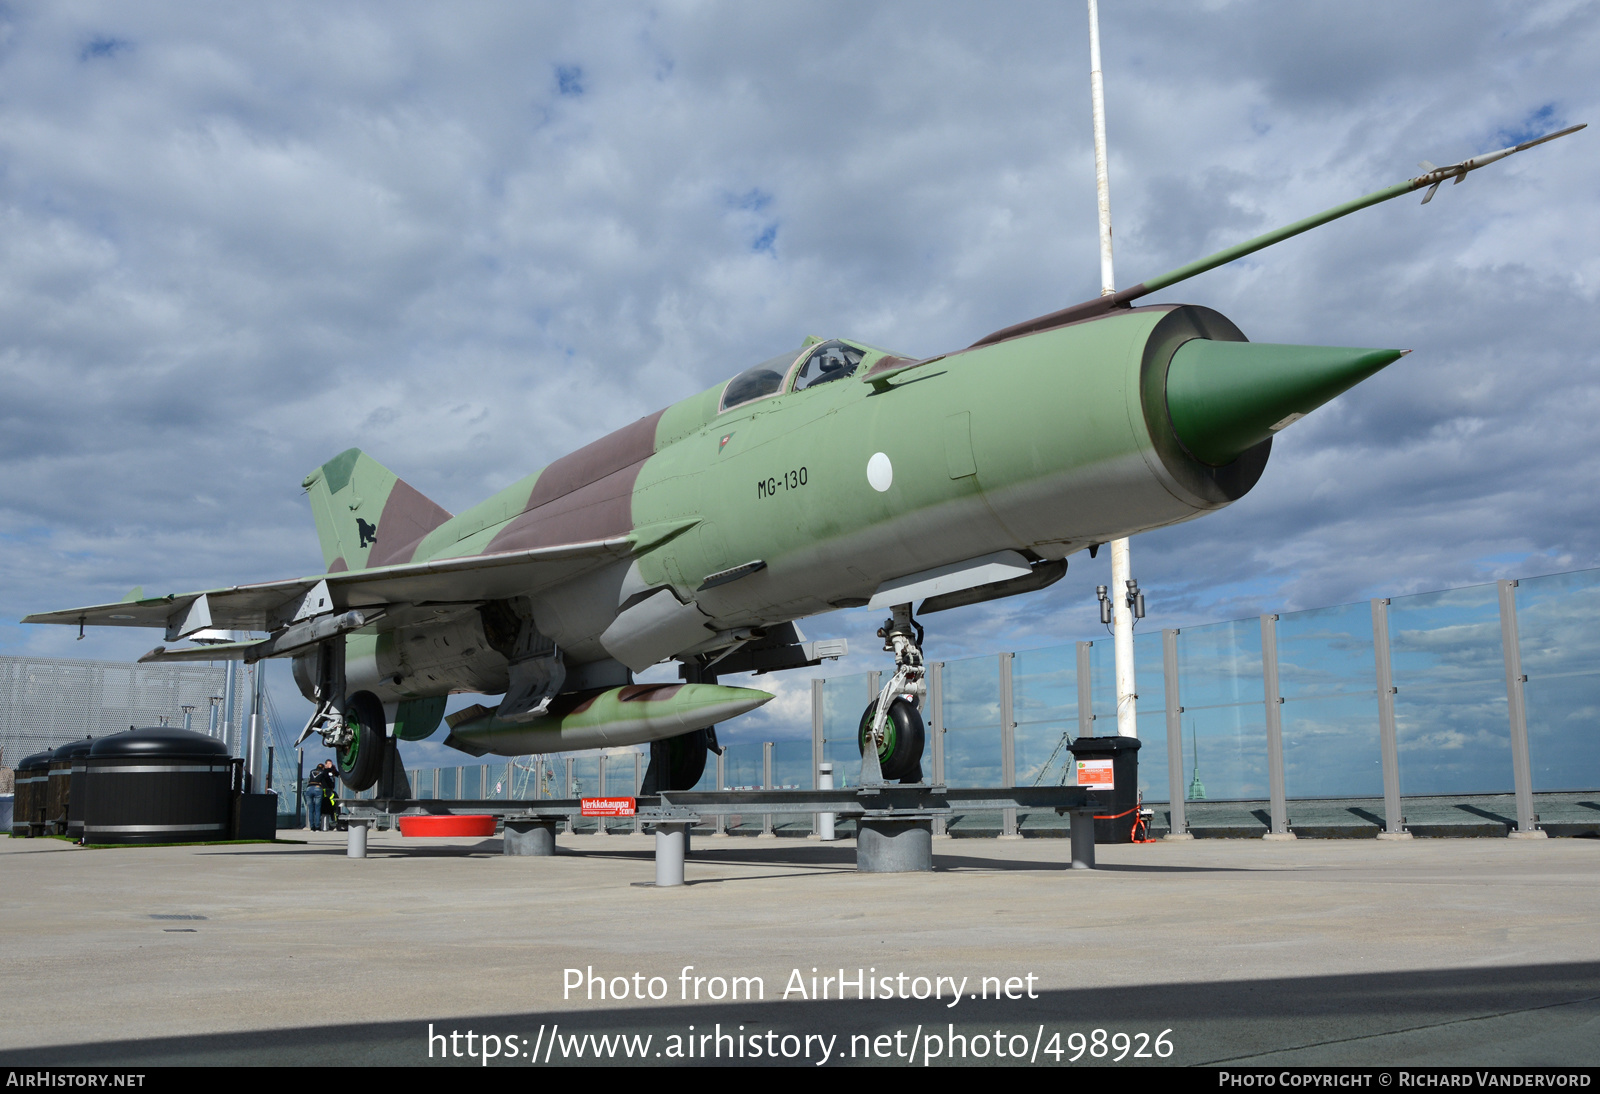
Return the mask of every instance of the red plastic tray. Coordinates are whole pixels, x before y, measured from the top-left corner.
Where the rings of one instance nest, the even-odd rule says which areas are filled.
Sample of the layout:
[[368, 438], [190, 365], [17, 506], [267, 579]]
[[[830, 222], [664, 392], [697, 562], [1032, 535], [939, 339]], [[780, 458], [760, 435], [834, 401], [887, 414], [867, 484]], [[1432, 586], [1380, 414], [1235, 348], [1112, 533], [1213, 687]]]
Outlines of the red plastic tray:
[[495, 835], [496, 819], [493, 815], [411, 815], [400, 817], [398, 821], [401, 834], [407, 837], [486, 837]]

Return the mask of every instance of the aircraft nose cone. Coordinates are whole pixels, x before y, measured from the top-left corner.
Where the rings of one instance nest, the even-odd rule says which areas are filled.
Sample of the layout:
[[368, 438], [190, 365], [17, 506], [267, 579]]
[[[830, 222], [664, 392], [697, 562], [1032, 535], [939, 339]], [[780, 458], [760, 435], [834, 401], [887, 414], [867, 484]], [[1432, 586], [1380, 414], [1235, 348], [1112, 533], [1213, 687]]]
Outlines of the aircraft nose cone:
[[1400, 350], [1300, 346], [1194, 339], [1181, 346], [1172, 358], [1167, 377], [1166, 396], [1171, 424], [1186, 449], [1203, 463], [1219, 467], [1236, 459], [1239, 455], [1409, 352]]
[[774, 694], [761, 690], [720, 685], [686, 685], [684, 691], [700, 689], [699, 693], [686, 697], [685, 710], [706, 716], [715, 715], [715, 721], [731, 719], [760, 707], [774, 698]]

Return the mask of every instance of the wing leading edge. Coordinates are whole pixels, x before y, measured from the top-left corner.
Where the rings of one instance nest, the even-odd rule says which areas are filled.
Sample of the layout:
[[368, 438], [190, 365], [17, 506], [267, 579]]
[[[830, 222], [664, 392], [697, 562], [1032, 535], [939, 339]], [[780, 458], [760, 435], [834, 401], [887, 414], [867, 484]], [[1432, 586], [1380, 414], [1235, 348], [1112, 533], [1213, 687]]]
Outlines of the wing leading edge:
[[[449, 558], [163, 596], [28, 615], [22, 623], [164, 628], [169, 642], [206, 629], [271, 631], [309, 614], [421, 602], [465, 602], [496, 599], [540, 591], [631, 553], [634, 537], [623, 537], [488, 555]], [[309, 603], [321, 592], [328, 604]]]

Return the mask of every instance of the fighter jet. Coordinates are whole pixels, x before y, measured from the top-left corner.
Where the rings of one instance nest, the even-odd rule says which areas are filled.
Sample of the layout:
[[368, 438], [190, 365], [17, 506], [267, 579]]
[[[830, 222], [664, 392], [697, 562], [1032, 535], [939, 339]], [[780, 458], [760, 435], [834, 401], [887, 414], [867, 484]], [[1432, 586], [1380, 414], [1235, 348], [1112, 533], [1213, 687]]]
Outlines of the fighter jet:
[[[796, 620], [863, 604], [890, 612], [880, 633], [896, 669], [862, 717], [863, 780], [921, 780], [924, 629], [914, 616], [1041, 589], [1063, 577], [1069, 556], [1118, 538], [1192, 519], [1237, 502], [1262, 478], [1276, 433], [1401, 357], [1403, 350], [1255, 344], [1218, 311], [1191, 304], [1133, 305], [1138, 299], [1359, 209], [1427, 187], [1427, 203], [1443, 182], [1583, 126], [1419, 175], [1120, 291], [997, 331], [960, 350], [921, 359], [846, 338], [813, 338], [563, 457], [457, 516], [452, 515], [356, 448], [325, 462], [305, 478], [327, 571], [294, 579], [193, 592], [31, 615], [23, 622], [163, 628], [169, 643], [219, 628], [266, 635], [246, 641], [153, 650], [142, 661], [292, 658], [295, 681], [316, 709], [305, 730], [334, 749], [342, 780], [355, 791], [373, 785], [394, 742], [435, 734], [452, 692], [499, 697], [451, 715], [448, 744], [472, 754], [512, 755], [652, 743], [646, 790], [691, 788], [701, 775], [716, 725], [769, 701], [769, 692], [717, 685], [717, 675], [792, 669], [845, 653], [844, 642], [807, 642]], [[680, 663], [681, 684], [634, 684], [633, 675], [669, 659]]]

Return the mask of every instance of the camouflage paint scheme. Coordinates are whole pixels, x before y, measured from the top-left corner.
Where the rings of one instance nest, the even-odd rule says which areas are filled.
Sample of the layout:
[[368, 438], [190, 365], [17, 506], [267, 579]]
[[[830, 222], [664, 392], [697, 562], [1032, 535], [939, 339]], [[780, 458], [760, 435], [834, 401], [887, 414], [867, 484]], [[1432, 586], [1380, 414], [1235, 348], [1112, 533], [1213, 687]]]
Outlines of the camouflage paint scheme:
[[[146, 659], [295, 656], [296, 678], [310, 697], [318, 648], [343, 641], [345, 693], [381, 701], [389, 733], [410, 740], [433, 733], [450, 692], [509, 693], [500, 710], [452, 721], [471, 749], [523, 753], [539, 719], [549, 739], [634, 725], [632, 743], [682, 732], [759, 704], [767, 693], [692, 682], [676, 690], [625, 694], [633, 672], [674, 657], [695, 677], [712, 656], [801, 617], [869, 602], [898, 603], [930, 594], [895, 592], [908, 576], [992, 574], [950, 586], [973, 601], [1047, 585], [1073, 551], [1190, 519], [1237, 501], [1261, 478], [1275, 433], [1396, 359], [1402, 351], [1255, 345], [1220, 314], [1198, 306], [1129, 306], [1136, 299], [1370, 205], [1454, 179], [1505, 156], [1583, 128], [1574, 127], [1392, 185], [1118, 292], [998, 331], [963, 350], [918, 361], [857, 342], [811, 340], [765, 365], [773, 385], [758, 397], [729, 399], [750, 377], [743, 374], [604, 436], [454, 517], [355, 448], [329, 460], [305, 479], [328, 571], [299, 579], [148, 599], [137, 589], [124, 602], [29, 616], [24, 622], [164, 627], [169, 641], [217, 627], [272, 632], [267, 643], [154, 651]], [[851, 364], [800, 390], [814, 354], [848, 355]], [[534, 683], [543, 686], [544, 704], [531, 714], [514, 701]]]
[[[507, 691], [507, 641], [487, 631], [482, 604], [525, 596], [538, 630], [562, 652], [572, 689], [627, 684], [630, 673], [664, 659], [726, 648], [746, 632], [865, 601], [886, 581], [1002, 551], [1016, 551], [1031, 563], [1058, 559], [1105, 540], [1193, 518], [1240, 498], [1260, 476], [1272, 441], [1263, 438], [1218, 468], [1190, 456], [1172, 429], [1164, 392], [1176, 351], [1194, 338], [1242, 343], [1242, 335], [1218, 313], [1190, 305], [1127, 309], [919, 362], [855, 342], [863, 357], [852, 375], [795, 392], [792, 378], [818, 339], [797, 350], [781, 391], [723, 411], [723, 383], [609, 434], [453, 517], [365, 454], [352, 448], [305, 478], [328, 574], [206, 593], [206, 626], [268, 630], [323, 579], [337, 609], [383, 607], [384, 619], [345, 638], [348, 688], [377, 695], [403, 738], [432, 733], [446, 693]], [[34, 616], [29, 620], [178, 627], [199, 593]], [[733, 580], [703, 588], [708, 577], [752, 562], [765, 564]], [[887, 458], [889, 482], [869, 482], [868, 464]], [[1298, 350], [1281, 346], [1279, 364]]]

